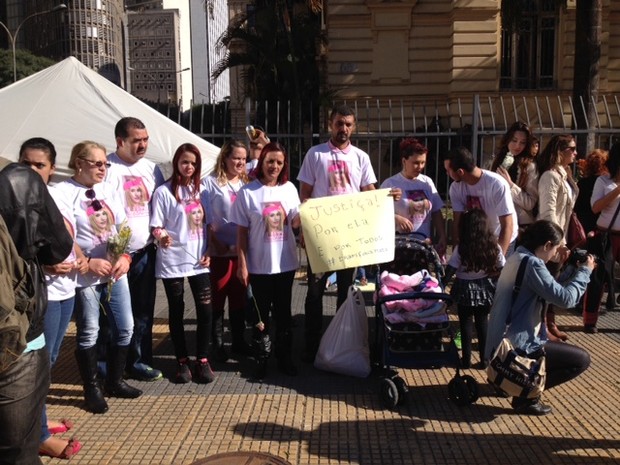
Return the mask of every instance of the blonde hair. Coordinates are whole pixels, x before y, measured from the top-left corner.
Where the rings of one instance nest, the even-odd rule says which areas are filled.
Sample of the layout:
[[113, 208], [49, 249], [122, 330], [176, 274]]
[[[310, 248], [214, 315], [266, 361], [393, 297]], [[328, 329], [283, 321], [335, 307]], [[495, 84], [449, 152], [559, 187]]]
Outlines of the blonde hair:
[[[227, 158], [231, 156], [234, 149], [237, 148], [243, 148], [246, 153], [246, 160], [247, 162], [248, 151], [247, 147], [241, 140], [233, 139], [226, 142], [219, 152], [212, 174], [216, 178], [218, 185], [223, 186], [227, 184], [226, 166], [225, 162]], [[245, 170], [238, 176], [245, 185], [249, 181]]]
[[107, 152], [105, 146], [93, 141], [87, 140], [79, 143], [75, 145], [72, 149], [69, 162], [68, 163], [68, 167], [74, 170], [77, 170], [77, 159], [80, 158], [84, 159], [87, 155], [91, 153], [92, 149], [97, 148], [102, 150], [107, 156]]

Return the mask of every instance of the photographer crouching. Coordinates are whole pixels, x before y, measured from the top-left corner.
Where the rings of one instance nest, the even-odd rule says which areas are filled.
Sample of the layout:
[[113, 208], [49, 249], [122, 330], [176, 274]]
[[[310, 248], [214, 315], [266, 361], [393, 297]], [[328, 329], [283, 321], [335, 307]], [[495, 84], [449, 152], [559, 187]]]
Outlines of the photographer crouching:
[[[569, 258], [570, 250], [561, 244], [564, 233], [557, 224], [546, 220], [538, 220], [523, 232], [521, 243], [509, 258], [499, 277], [489, 321], [485, 358], [491, 360], [502, 339], [507, 338], [518, 352], [530, 356], [545, 351], [547, 375], [545, 389], [549, 389], [573, 379], [586, 370], [590, 363], [590, 356], [585, 350], [567, 343], [549, 341], [544, 320], [543, 310], [546, 302], [562, 308], [573, 308], [583, 295], [595, 265], [595, 258], [589, 254], [573, 254], [573, 263], [566, 266], [563, 273], [556, 280], [545, 265], [551, 259], [563, 263]], [[517, 414], [546, 415], [553, 410], [541, 402], [540, 397], [532, 399], [513, 397], [512, 406]], [[523, 260], [526, 261], [521, 283], [517, 283], [518, 270]]]

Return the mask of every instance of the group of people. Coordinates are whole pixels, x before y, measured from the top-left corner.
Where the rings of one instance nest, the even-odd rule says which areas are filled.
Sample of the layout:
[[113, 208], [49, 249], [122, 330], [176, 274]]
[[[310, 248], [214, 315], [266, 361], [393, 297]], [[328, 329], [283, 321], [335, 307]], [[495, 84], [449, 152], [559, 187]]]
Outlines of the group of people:
[[[124, 117], [115, 126], [116, 150], [110, 154], [96, 141], [82, 141], [73, 147], [69, 163], [74, 175], [40, 193], [53, 209], [42, 243], [19, 229], [26, 221], [7, 208], [0, 211], [16, 241], [28, 238], [23, 257], [45, 272], [47, 303], [41, 303], [30, 332], [28, 357], [21, 356], [19, 366], [28, 362], [38, 378], [36, 398], [29, 407], [38, 410], [39, 436], [17, 439], [0, 434], [0, 452], [11, 451], [13, 457], [28, 456], [36, 439], [39, 453], [67, 459], [80, 450], [79, 441], [55, 438], [53, 434], [71, 429], [72, 423], [48, 421], [43, 404], [49, 382], [49, 366], [55, 362], [72, 314], [77, 326], [76, 360], [83, 383], [86, 410], [100, 414], [108, 411], [107, 397], [138, 398], [143, 392], [127, 383], [125, 377], [150, 382], [164, 377], [153, 365], [152, 334], [156, 279], [162, 279], [169, 307], [169, 327], [177, 364], [174, 383], [211, 383], [215, 378], [210, 357], [222, 362], [228, 358], [223, 339], [223, 316], [227, 299], [233, 353], [255, 356], [255, 379], [265, 378], [272, 349], [271, 326], [275, 324], [273, 344], [279, 372], [293, 376], [297, 374], [292, 347], [291, 292], [298, 264], [297, 243], [304, 244], [299, 209], [304, 200], [374, 190], [377, 182], [368, 154], [351, 144], [356, 122], [355, 113], [347, 106], [334, 107], [329, 118], [330, 140], [307, 151], [298, 175], [299, 192], [289, 180], [289, 159], [285, 148], [256, 129], [248, 149], [242, 140], [229, 140], [221, 149], [212, 172], [201, 179], [202, 155], [195, 145], [185, 142], [174, 152], [171, 176], [165, 180], [158, 166], [146, 158], [149, 139], [147, 128], [138, 118]], [[581, 297], [595, 263], [591, 257], [578, 264], [562, 285], [553, 277], [568, 253], [564, 246], [567, 222], [578, 192], [569, 167], [577, 153], [572, 136], [554, 136], [539, 156], [532, 155], [533, 137], [525, 124], [517, 123], [506, 133], [492, 171], [477, 167], [470, 152], [463, 147], [451, 152], [443, 163], [453, 182], [449, 191], [454, 213], [454, 249], [449, 264], [456, 276], [455, 291], [463, 339], [463, 366], [471, 365], [472, 320], [476, 321], [482, 368], [504, 334], [527, 352], [543, 344], [549, 349], [549, 387], [570, 379], [588, 367], [587, 353], [562, 342], [546, 342], [557, 329], [547, 309], [547, 330], [539, 331], [542, 300], [561, 307], [574, 306]], [[443, 202], [432, 180], [424, 174], [428, 150], [418, 139], [408, 138], [400, 144], [402, 171], [381, 183], [394, 198], [396, 233], [432, 238], [439, 255], [445, 255], [448, 241], [442, 214]], [[36, 173], [40, 183], [46, 185], [55, 169], [55, 148], [49, 140], [35, 137], [23, 143], [18, 162], [0, 173], [6, 180]], [[305, 317], [303, 361], [313, 362], [321, 340], [324, 293], [329, 274], [315, 274], [309, 265]], [[592, 210], [600, 215], [598, 226], [604, 226], [620, 199], [617, 183], [620, 161], [620, 149], [607, 160], [610, 176], [601, 176], [593, 186]], [[509, 306], [498, 296], [508, 291], [520, 259], [526, 255], [533, 256], [517, 305]], [[190, 354], [185, 333], [184, 282], [187, 277], [196, 308], [195, 353]], [[349, 286], [354, 282], [355, 268], [337, 270], [338, 308], [346, 299]], [[526, 413], [548, 413], [548, 408], [538, 401], [524, 403], [516, 398], [512, 407]], [[248, 294], [255, 320], [249, 345], [244, 337]], [[0, 406], [0, 420], [17, 421]], [[620, 254], [620, 242], [612, 234], [614, 253]], [[515, 251], [519, 227], [525, 230]], [[47, 246], [37, 255], [34, 243]], [[102, 313], [109, 324], [100, 327]], [[556, 269], [544, 264], [558, 262]]]

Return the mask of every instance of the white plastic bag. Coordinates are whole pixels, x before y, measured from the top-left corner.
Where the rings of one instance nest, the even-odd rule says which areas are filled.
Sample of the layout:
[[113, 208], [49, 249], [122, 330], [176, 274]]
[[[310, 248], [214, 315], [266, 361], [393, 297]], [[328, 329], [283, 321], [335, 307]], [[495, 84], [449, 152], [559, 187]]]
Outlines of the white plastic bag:
[[326, 330], [321, 340], [319, 348], [314, 361], [314, 366], [319, 369], [336, 373], [364, 378], [368, 376], [371, 370], [369, 354], [368, 335], [368, 324], [363, 293], [352, 285], [348, 292], [348, 297], [339, 309]]

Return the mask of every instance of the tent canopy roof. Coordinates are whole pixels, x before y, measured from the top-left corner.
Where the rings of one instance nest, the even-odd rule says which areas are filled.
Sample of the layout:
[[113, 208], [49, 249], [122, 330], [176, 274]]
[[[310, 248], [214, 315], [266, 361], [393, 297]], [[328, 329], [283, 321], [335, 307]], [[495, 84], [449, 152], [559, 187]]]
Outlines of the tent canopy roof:
[[17, 161], [20, 147], [25, 140], [34, 137], [44, 137], [53, 143], [57, 152], [55, 181], [73, 175], [68, 166], [72, 146], [83, 140], [92, 140], [105, 145], [109, 153], [116, 149], [114, 128], [119, 119], [130, 116], [143, 120], [149, 134], [149, 144], [147, 158], [159, 164], [166, 177], [172, 173], [170, 163], [177, 147], [184, 143], [192, 143], [198, 147], [202, 155], [203, 175], [211, 171], [220, 148], [195, 135], [164, 116], [81, 63], [74, 56], [69, 58], [0, 90], [0, 155], [12, 161]]

